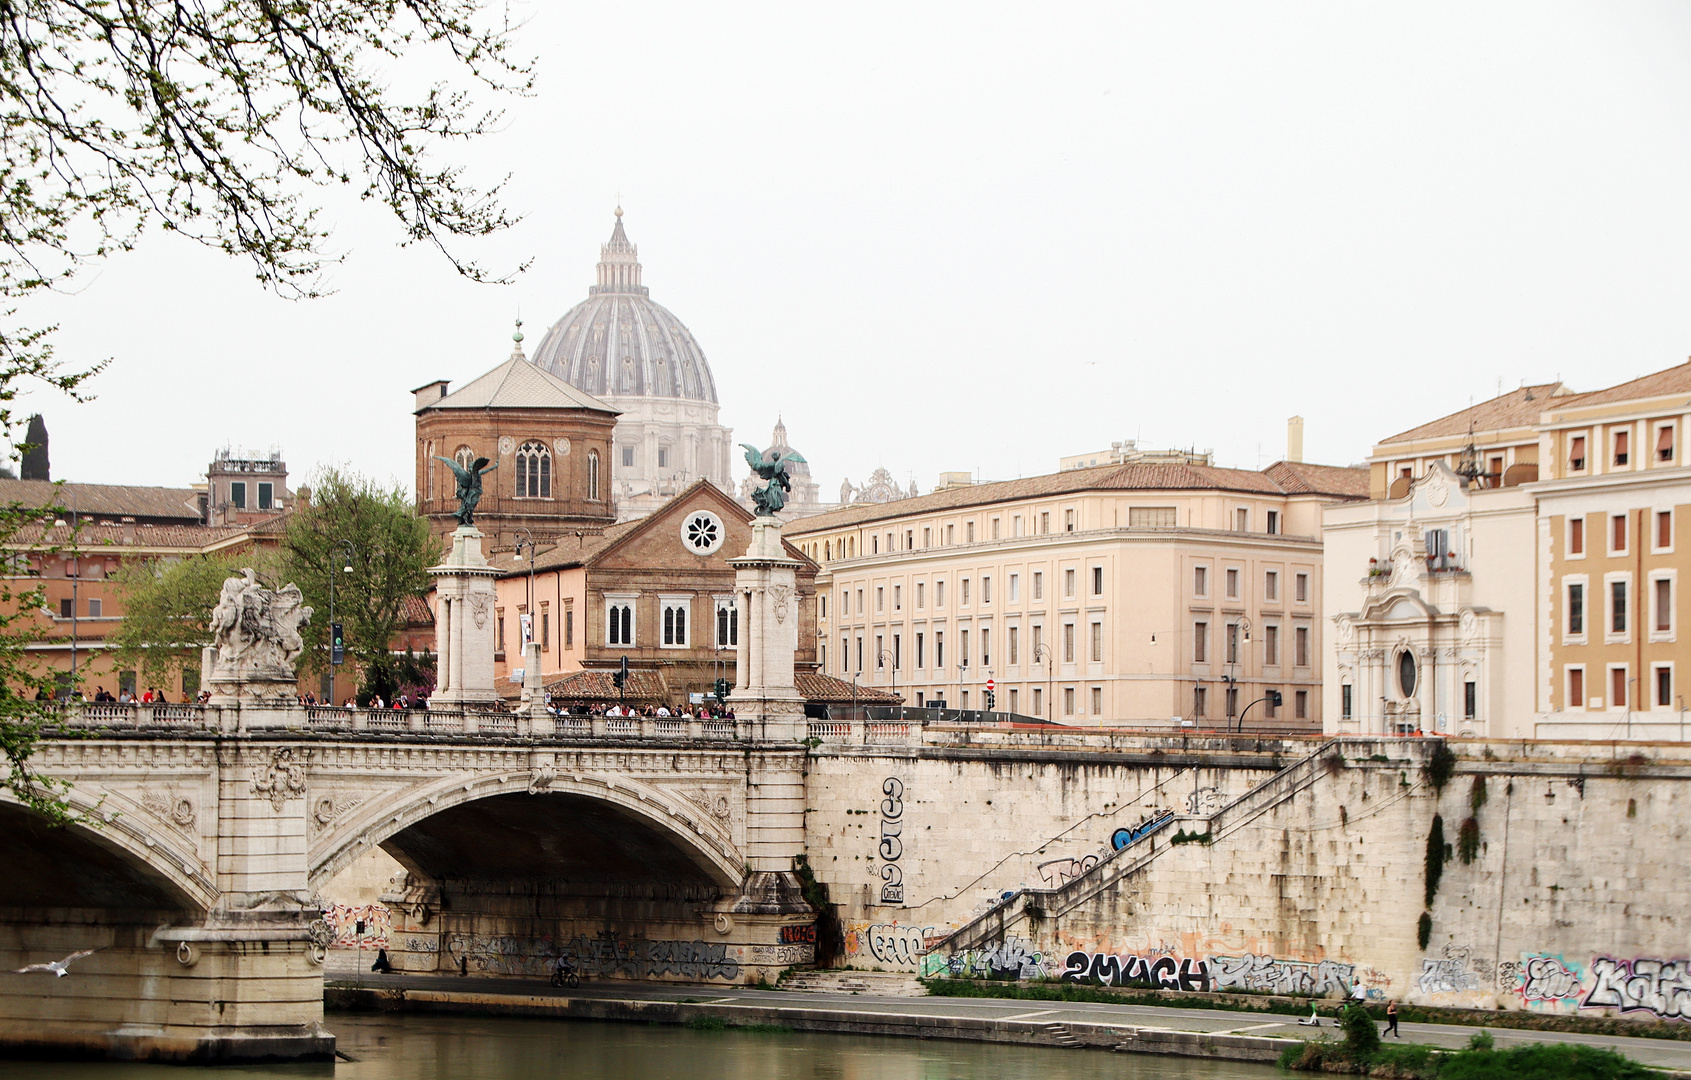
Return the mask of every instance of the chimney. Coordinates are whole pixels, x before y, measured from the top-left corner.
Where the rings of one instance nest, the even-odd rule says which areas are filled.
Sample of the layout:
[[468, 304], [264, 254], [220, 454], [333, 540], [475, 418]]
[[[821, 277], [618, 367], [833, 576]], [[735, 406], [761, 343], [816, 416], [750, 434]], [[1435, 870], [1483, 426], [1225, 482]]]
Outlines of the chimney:
[[448, 380], [436, 380], [416, 388], [413, 392], [415, 404], [414, 412], [420, 412], [446, 396], [449, 384]]
[[1303, 454], [1304, 419], [1300, 416], [1292, 416], [1287, 423], [1287, 443], [1286, 460], [1293, 462], [1303, 462]]

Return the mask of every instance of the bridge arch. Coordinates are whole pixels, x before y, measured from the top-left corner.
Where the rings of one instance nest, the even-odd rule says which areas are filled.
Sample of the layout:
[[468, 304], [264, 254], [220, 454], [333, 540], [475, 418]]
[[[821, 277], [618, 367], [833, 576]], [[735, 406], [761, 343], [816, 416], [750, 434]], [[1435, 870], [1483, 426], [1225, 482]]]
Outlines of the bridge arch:
[[66, 798], [72, 813], [84, 820], [56, 826], [8, 792], [0, 793], [0, 863], [9, 871], [0, 877], [0, 907], [67, 907], [176, 909], [195, 919], [214, 909], [220, 894], [210, 873], [187, 845], [146, 827], [147, 814], [120, 812], [87, 793], [74, 789]]
[[[588, 824], [602, 832], [541, 853], [567, 862], [602, 853], [606, 842], [631, 843], [646, 856], [672, 854], [686, 860], [682, 875], [732, 893], [741, 887], [746, 859], [724, 827], [680, 796], [621, 776], [590, 774], [534, 777], [529, 774], [490, 773], [441, 777], [387, 796], [374, 796], [346, 819], [322, 830], [310, 847], [310, 887], [317, 890], [372, 849], [392, 841], [403, 847], [409, 842], [432, 853], [451, 845], [443, 836], [426, 834], [432, 822], [455, 822], [459, 832], [481, 825], [491, 832], [508, 831], [513, 810], [533, 816], [537, 838], [572, 818], [591, 818]], [[480, 820], [471, 819], [468, 811], [482, 812]]]

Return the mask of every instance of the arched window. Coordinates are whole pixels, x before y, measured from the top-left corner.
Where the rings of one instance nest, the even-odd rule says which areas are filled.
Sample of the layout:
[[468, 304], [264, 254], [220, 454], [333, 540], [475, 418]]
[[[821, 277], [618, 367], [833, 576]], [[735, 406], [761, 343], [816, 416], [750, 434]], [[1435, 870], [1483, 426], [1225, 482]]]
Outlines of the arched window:
[[520, 498], [551, 498], [551, 454], [547, 447], [539, 441], [528, 441], [519, 447], [515, 454], [516, 496]]
[[601, 500], [600, 486], [599, 457], [596, 450], [591, 450], [587, 457], [587, 496], [589, 500], [597, 501]]
[[469, 446], [461, 446], [453, 453], [454, 460], [463, 468], [468, 469], [472, 467], [476, 456], [474, 451]]

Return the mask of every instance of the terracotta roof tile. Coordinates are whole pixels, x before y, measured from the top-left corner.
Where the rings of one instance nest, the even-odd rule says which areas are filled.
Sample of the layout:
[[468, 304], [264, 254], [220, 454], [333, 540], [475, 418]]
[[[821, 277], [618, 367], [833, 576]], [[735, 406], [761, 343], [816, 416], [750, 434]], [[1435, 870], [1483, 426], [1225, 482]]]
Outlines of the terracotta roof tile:
[[808, 701], [850, 705], [855, 701], [859, 705], [900, 705], [905, 699], [893, 693], [859, 684], [855, 689], [851, 682], [816, 672], [797, 672], [794, 679], [795, 685], [803, 697]]
[[1268, 467], [1264, 472], [1288, 495], [1312, 494], [1345, 498], [1366, 499], [1369, 495], [1369, 470], [1365, 468], [1319, 465], [1300, 462], [1280, 461]]
[[1555, 382], [1527, 386], [1380, 440], [1380, 445], [1463, 434], [1471, 428], [1476, 431], [1496, 431], [1536, 425], [1544, 408], [1550, 407], [1550, 399], [1558, 398], [1557, 405], [1569, 404], [1570, 393], [1562, 383]]
[[[1226, 491], [1271, 495], [1308, 493], [1287, 491], [1276, 483], [1270, 472], [1175, 463], [1125, 463], [1062, 471], [1033, 477], [957, 487], [882, 504], [853, 505], [797, 520], [787, 526], [788, 535], [807, 535], [884, 519], [1088, 491]], [[1331, 476], [1316, 470], [1327, 470], [1334, 474], [1357, 471], [1340, 467], [1299, 465], [1297, 479], [1300, 489], [1336, 485], [1342, 490], [1319, 493], [1347, 495], [1357, 483], [1366, 496], [1366, 473], [1359, 481]]]
[[[136, 525], [106, 526], [84, 524], [74, 537], [79, 550], [91, 550], [102, 547], [169, 548], [197, 551], [222, 541], [247, 535], [247, 529], [236, 526], [217, 527], [168, 525], [162, 526]], [[9, 546], [42, 546], [69, 547], [73, 539], [73, 529], [69, 526], [31, 526], [18, 530], [8, 541]]]
[[199, 492], [186, 488], [73, 483], [56, 484], [48, 481], [0, 479], [0, 503], [20, 503], [29, 507], [52, 506], [72, 508], [83, 517], [120, 518], [124, 516], [179, 519], [185, 525], [202, 520], [198, 505]]
[[[545, 685], [545, 692], [550, 696], [572, 701], [597, 702], [616, 702], [619, 698], [619, 691], [612, 681], [613, 670], [585, 669], [568, 674]], [[626, 700], [637, 702], [655, 702], [668, 700], [667, 688], [661, 676], [651, 670], [630, 669], [628, 684], [621, 694]]]
[[420, 410], [508, 408], [533, 409], [549, 408], [582, 409], [617, 414], [618, 410], [526, 360], [519, 352], [500, 365]]
[[1574, 407], [1674, 395], [1691, 394], [1691, 361], [1604, 389], [1557, 400], [1553, 407]]

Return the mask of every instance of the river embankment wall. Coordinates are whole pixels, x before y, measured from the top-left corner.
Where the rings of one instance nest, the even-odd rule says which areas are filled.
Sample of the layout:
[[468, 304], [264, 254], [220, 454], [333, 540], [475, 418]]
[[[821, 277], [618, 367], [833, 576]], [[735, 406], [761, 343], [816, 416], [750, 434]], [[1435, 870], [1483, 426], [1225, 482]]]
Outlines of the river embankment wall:
[[839, 913], [837, 956], [843, 965], [934, 974], [1067, 979], [1201, 991], [1221, 989], [1398, 999], [1430, 1005], [1691, 1020], [1691, 965], [1686, 959], [1691, 763], [1682, 744], [1520, 743], [1391, 739], [1322, 743], [1116, 739], [1110, 746], [1004, 739], [983, 744], [978, 734], [969, 745], [817, 748], [808, 767], [807, 857]]

